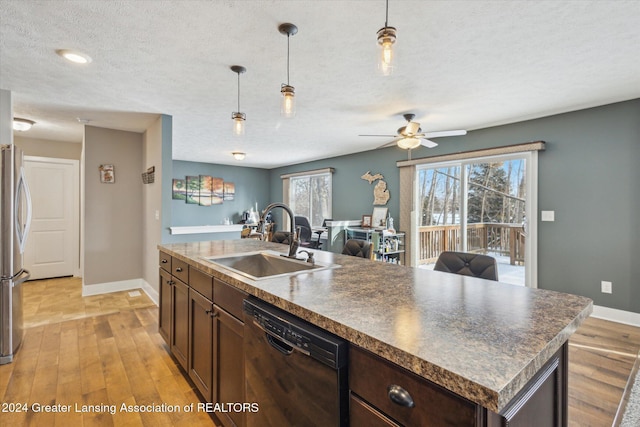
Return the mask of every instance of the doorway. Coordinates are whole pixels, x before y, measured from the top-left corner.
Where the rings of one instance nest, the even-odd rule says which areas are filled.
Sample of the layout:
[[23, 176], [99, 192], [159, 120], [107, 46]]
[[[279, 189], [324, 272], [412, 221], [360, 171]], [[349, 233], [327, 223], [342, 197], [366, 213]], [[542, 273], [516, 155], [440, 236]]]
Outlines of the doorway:
[[33, 208], [31, 230], [27, 240], [24, 257], [24, 267], [31, 272], [31, 279], [40, 279], [67, 276], [80, 275], [79, 266], [79, 160], [25, 156], [25, 172], [30, 188]]
[[535, 257], [536, 234], [531, 232], [528, 219], [534, 217], [537, 196], [536, 175], [532, 169], [537, 169], [537, 159], [530, 153], [520, 153], [513, 155], [493, 156], [424, 165], [417, 167], [416, 184], [416, 223], [414, 239], [416, 246], [413, 263], [420, 268], [432, 269], [441, 251], [459, 251], [487, 254], [497, 259], [499, 281], [523, 286], [536, 287]]

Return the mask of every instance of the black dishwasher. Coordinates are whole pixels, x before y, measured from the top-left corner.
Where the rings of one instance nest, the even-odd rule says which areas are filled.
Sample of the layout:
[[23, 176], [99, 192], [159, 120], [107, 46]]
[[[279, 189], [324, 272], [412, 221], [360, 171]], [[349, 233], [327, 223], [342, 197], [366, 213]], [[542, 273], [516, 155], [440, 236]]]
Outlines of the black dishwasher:
[[247, 427], [275, 426], [348, 426], [348, 394], [347, 357], [348, 345], [346, 341], [286, 312], [255, 298], [244, 300], [245, 331], [244, 336], [246, 390], [246, 402], [259, 404], [259, 411], [247, 413]]

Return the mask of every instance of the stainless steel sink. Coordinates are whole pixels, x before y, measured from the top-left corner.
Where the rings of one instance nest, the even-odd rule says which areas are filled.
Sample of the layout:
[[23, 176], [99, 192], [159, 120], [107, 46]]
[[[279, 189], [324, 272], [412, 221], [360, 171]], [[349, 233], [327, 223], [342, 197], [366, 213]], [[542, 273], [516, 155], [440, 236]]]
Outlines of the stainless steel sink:
[[315, 263], [315, 264], [308, 263], [304, 260], [291, 259], [276, 252], [266, 251], [203, 258], [210, 262], [255, 280], [308, 272], [313, 272], [329, 268], [339, 267], [334, 264]]

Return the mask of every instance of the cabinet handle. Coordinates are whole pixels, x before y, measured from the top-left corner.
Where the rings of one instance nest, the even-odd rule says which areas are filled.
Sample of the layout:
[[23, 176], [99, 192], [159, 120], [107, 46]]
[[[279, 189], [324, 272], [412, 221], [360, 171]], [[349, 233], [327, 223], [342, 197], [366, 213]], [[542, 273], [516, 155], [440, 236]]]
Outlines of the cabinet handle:
[[387, 390], [389, 399], [394, 403], [401, 406], [411, 408], [415, 407], [415, 404], [411, 396], [408, 391], [401, 387], [397, 385], [390, 385]]
[[215, 318], [213, 317], [218, 317], [219, 313], [214, 310], [207, 310], [204, 312], [210, 316], [210, 317]]
[[168, 280], [167, 282], [169, 285], [173, 285], [176, 283], [172, 280]]
[[180, 267], [177, 267], [176, 270], [176, 272], [181, 272], [184, 270]]
[[161, 263], [165, 264], [168, 263], [168, 260], [166, 259], [163, 259], [162, 258]]

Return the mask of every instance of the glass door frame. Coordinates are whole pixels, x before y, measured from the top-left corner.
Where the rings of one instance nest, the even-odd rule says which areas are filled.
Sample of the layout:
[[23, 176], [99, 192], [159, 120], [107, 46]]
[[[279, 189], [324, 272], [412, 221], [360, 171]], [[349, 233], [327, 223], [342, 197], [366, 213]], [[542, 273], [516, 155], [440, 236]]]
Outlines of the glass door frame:
[[[427, 163], [416, 165], [413, 193], [413, 199], [412, 238], [412, 242], [419, 242], [417, 238], [421, 212], [419, 196], [419, 181], [418, 177], [421, 170], [460, 166], [460, 210], [460, 222], [461, 250], [465, 252], [467, 241], [467, 196], [468, 191], [467, 176], [467, 166], [471, 164], [504, 161], [519, 159], [525, 159], [525, 178], [527, 185], [526, 192], [525, 213], [527, 220], [524, 263], [525, 269], [525, 287], [537, 288], [537, 242], [538, 234], [537, 230], [538, 174], [538, 151], [526, 151], [514, 153], [484, 156], [439, 162]], [[412, 259], [410, 265], [418, 266], [418, 251], [412, 249], [411, 254]]]

